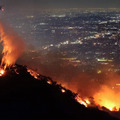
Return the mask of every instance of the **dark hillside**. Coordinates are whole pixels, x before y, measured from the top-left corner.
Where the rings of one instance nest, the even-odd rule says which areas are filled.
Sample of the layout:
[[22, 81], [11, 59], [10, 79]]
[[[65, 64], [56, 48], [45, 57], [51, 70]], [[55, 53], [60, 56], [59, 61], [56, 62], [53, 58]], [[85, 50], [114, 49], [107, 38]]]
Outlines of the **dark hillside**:
[[43, 76], [39, 76], [40, 81], [36, 79], [30, 75], [27, 71], [26, 67], [18, 65], [16, 65], [16, 67], [11, 69], [6, 72], [4, 76], [0, 77], [0, 120], [7, 120], [11, 119], [11, 120], [15, 119], [16, 120], [20, 119], [33, 120], [38, 119], [43, 120], [47, 119], [48, 120], [59, 120], [57, 119], [66, 120], [117, 120], [109, 115], [108, 113], [100, 111], [97, 109], [91, 109], [86, 108], [75, 101], [74, 96], [76, 95], [71, 92], [72, 91], [67, 90], [63, 94], [61, 91], [62, 87], [51, 80], [52, 81], [52, 85], [47, 83], [48, 79], [50, 79], [50, 78]]

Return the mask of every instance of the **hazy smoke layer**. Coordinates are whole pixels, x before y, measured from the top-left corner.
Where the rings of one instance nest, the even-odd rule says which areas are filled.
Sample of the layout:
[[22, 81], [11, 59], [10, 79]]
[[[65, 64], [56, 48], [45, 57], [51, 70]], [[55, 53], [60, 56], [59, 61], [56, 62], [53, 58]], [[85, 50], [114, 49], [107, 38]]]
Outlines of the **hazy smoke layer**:
[[19, 59], [18, 63], [25, 65], [26, 65], [30, 68], [43, 75], [49, 76], [63, 86], [75, 92], [79, 93], [83, 96], [91, 97], [92, 96], [101, 90], [101, 87], [106, 85], [110, 87], [112, 90], [112, 87], [115, 87], [117, 83], [120, 83], [120, 76], [114, 73], [109, 72], [109, 74], [103, 65], [101, 68], [102, 73], [100, 74], [97, 73], [97, 69], [99, 69], [100, 68], [96, 68], [96, 71], [94, 71], [82, 72], [81, 67], [75, 67], [68, 62], [61, 59], [59, 59], [65, 57], [63, 56], [58, 52], [49, 52], [46, 54], [44, 54], [40, 51], [35, 52], [34, 48], [33, 50], [29, 50], [33, 52], [28, 52], [24, 53], [20, 59]]
[[8, 67], [14, 64], [15, 64], [15, 63], [18, 58], [22, 53], [24, 49], [24, 43], [22, 39], [20, 37], [11, 27], [6, 25], [2, 22], [0, 20], [0, 35], [1, 39], [0, 41], [2, 42], [3, 48], [3, 52], [2, 50], [3, 55], [2, 62], [1, 60], [1, 65], [5, 67], [4, 68]]
[[[91, 96], [96, 92], [99, 90], [101, 84], [98, 84], [100, 83], [95, 80], [99, 77], [94, 74], [88, 73], [83, 73], [81, 69], [82, 68], [75, 67], [70, 63], [67, 61], [60, 59], [61, 58], [65, 57], [61, 55], [61, 53], [54, 51], [56, 52], [48, 52], [47, 54], [43, 54], [41, 51], [37, 52], [34, 51], [36, 50], [29, 50], [33, 52], [28, 52], [24, 53], [20, 59], [19, 59], [18, 63], [21, 64], [26, 65], [30, 68], [43, 75], [51, 77], [54, 81], [56, 81], [63, 86], [69, 89], [70, 89], [75, 92], [80, 93], [81, 93], [82, 96]], [[104, 75], [101, 76], [104, 78]]]

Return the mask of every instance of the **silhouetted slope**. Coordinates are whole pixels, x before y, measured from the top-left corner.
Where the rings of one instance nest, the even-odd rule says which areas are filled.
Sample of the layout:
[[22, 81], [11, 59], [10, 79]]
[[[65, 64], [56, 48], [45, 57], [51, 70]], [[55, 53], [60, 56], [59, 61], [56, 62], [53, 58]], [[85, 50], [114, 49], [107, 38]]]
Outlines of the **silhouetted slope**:
[[74, 94], [70, 91], [68, 90], [64, 93], [61, 92], [61, 86], [56, 84], [54, 81], [52, 85], [51, 85], [46, 82], [48, 78], [43, 76], [39, 76], [41, 80], [38, 80], [32, 77], [27, 71], [25, 67], [17, 65], [17, 71], [19, 71], [19, 74], [16, 74], [13, 69], [13, 71], [7, 71], [6, 75], [1, 77], [0, 78], [0, 120], [7, 119], [5, 120], [11, 119], [15, 119], [16, 120], [21, 119], [31, 120], [29, 119], [36, 120], [34, 119], [46, 120], [44, 119], [51, 120], [59, 120], [57, 119], [66, 120], [117, 120], [106, 113], [98, 110], [96, 109], [90, 109], [86, 108], [78, 103], [74, 100]]

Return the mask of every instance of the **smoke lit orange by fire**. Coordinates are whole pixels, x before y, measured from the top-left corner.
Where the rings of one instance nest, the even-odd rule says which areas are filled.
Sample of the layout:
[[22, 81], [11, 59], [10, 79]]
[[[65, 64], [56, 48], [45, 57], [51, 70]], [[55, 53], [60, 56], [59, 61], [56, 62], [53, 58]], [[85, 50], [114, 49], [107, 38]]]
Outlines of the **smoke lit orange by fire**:
[[22, 53], [24, 49], [24, 43], [22, 39], [16, 34], [14, 30], [4, 24], [0, 21], [0, 38], [1, 36], [0, 42], [2, 42], [3, 48], [3, 52], [2, 50], [3, 56], [1, 63], [1, 66], [4, 66], [4, 70], [6, 67], [9, 67], [15, 64], [16, 61]]

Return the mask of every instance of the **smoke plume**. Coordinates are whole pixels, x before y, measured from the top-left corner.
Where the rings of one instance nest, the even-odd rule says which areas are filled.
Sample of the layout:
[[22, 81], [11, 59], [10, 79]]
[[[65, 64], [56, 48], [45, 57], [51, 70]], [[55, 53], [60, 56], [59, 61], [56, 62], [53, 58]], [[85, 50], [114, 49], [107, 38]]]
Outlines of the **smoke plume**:
[[17, 33], [9, 26], [0, 21], [0, 35], [1, 39], [0, 40], [2, 42], [3, 48], [3, 52], [2, 50], [3, 55], [1, 63], [1, 66], [5, 67], [3, 68], [9, 67], [15, 64], [16, 61], [22, 53], [24, 49], [24, 43], [23, 41]]

